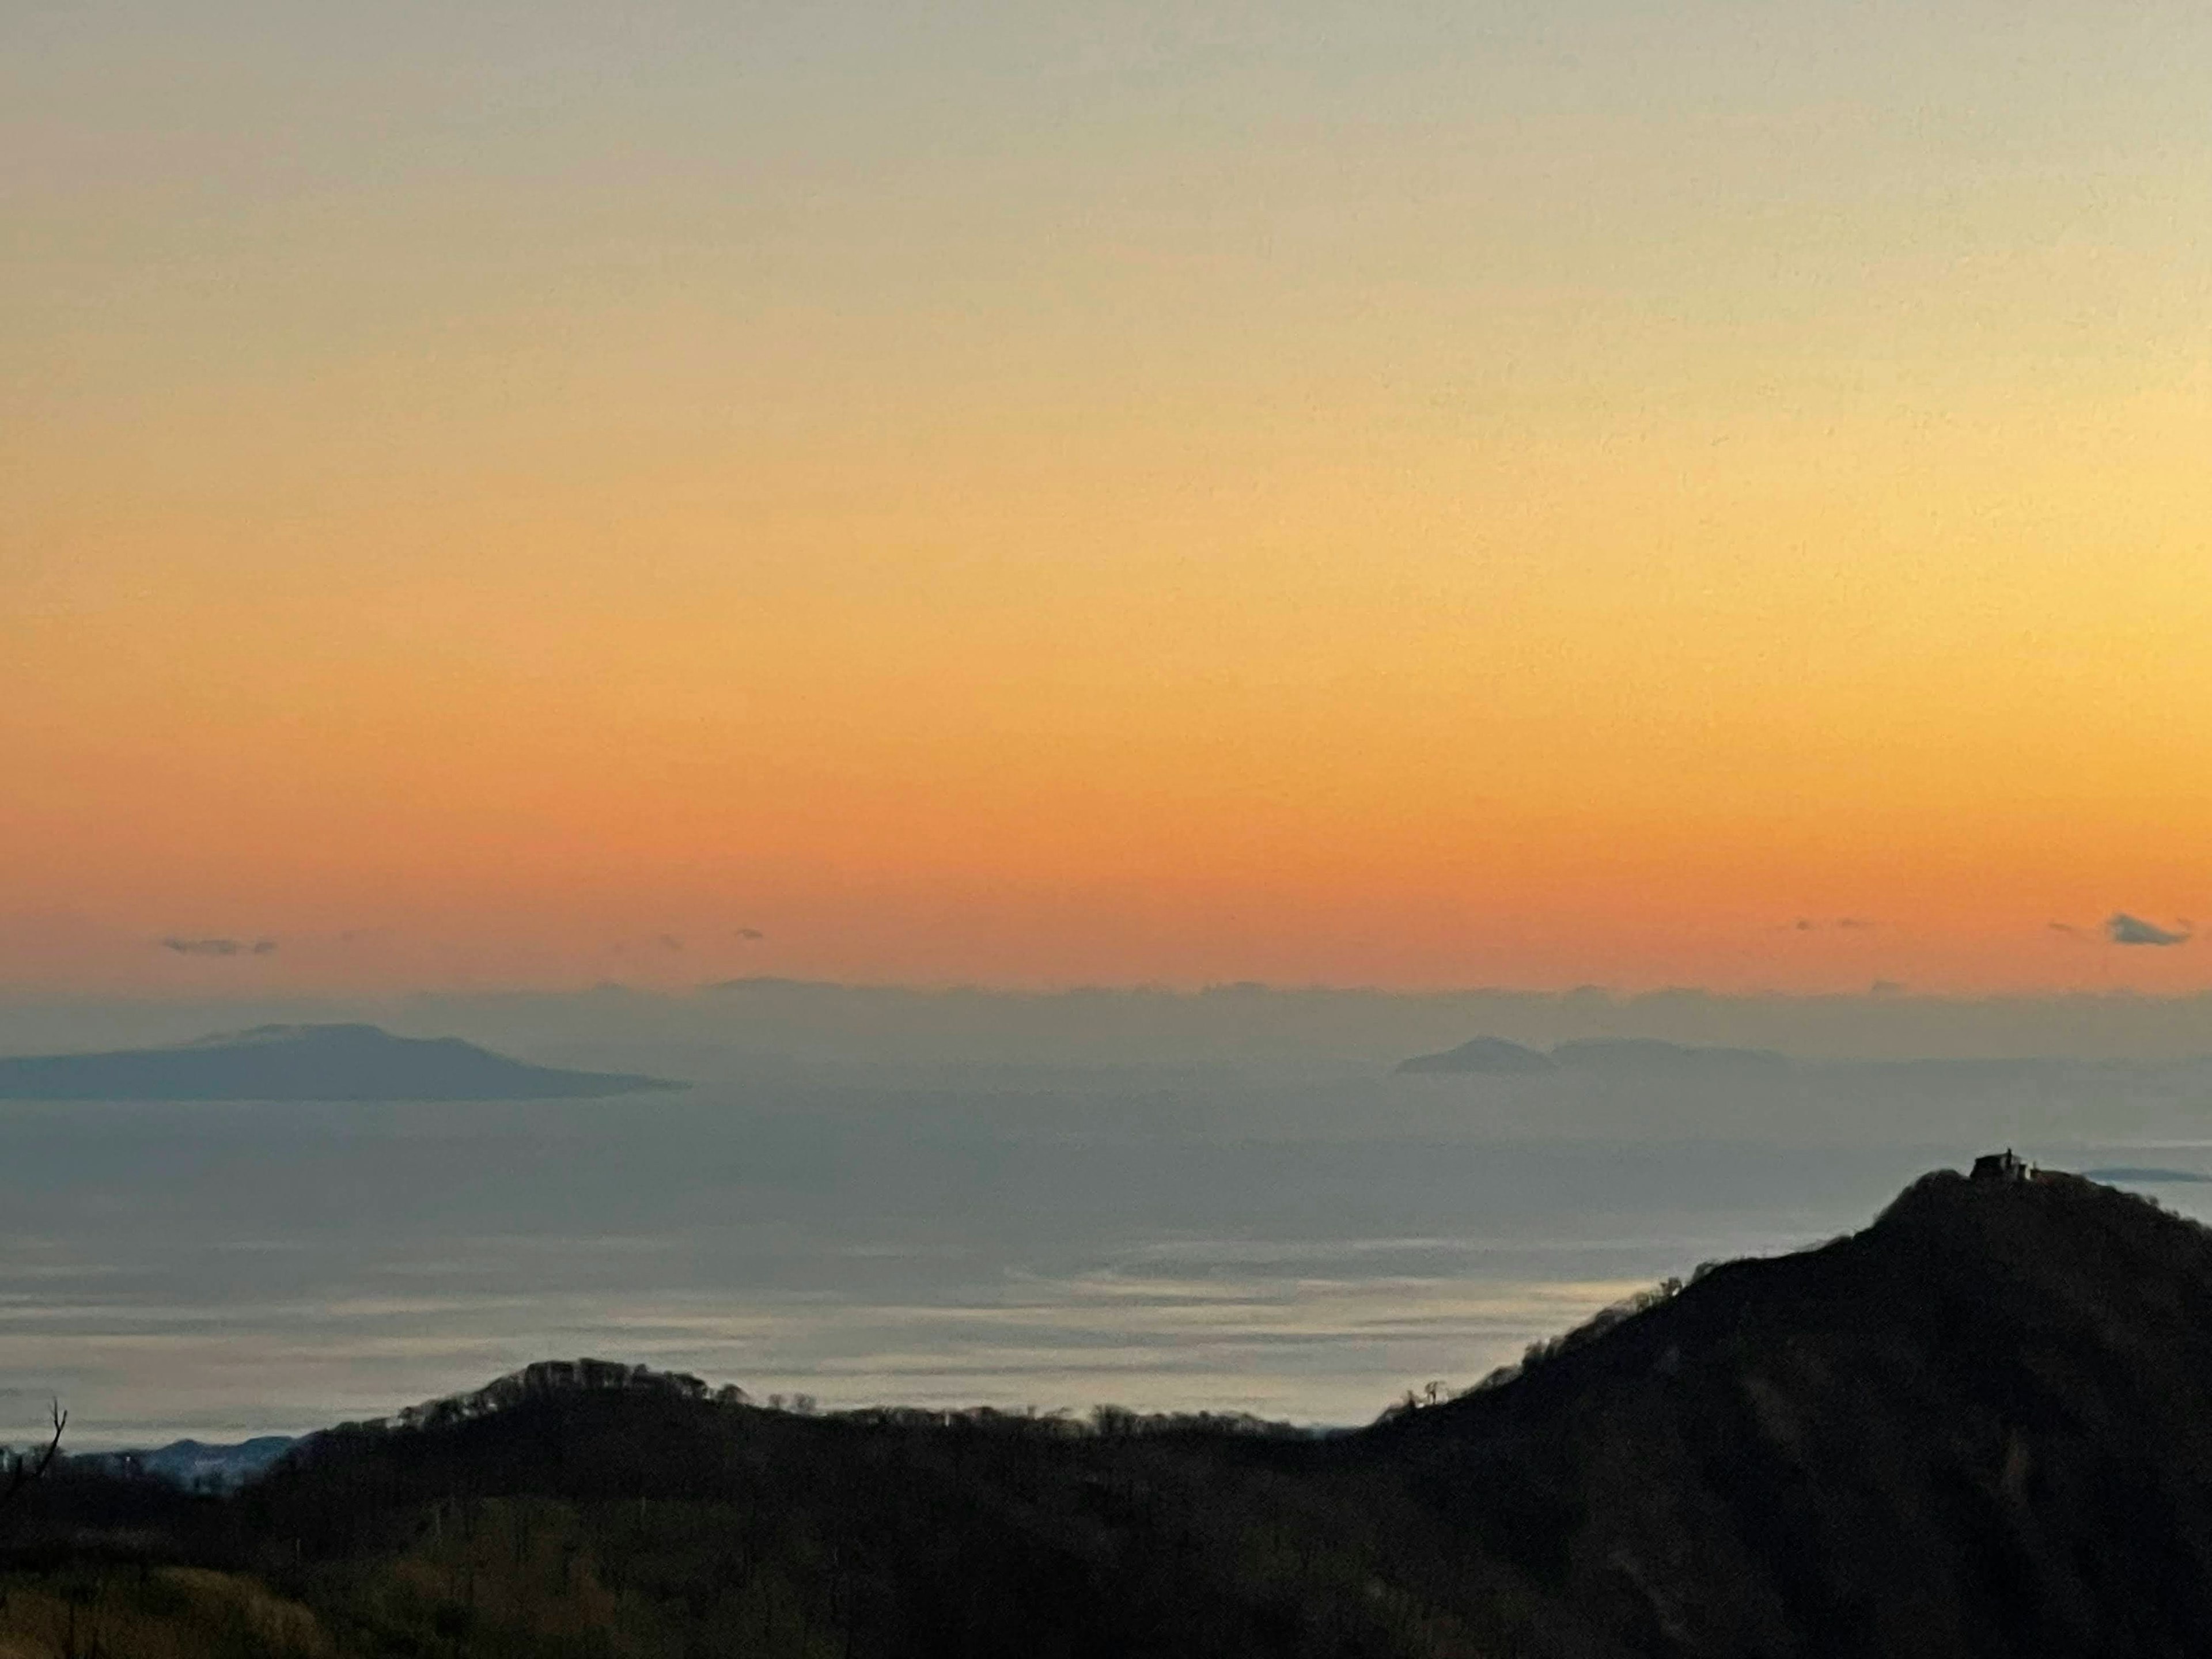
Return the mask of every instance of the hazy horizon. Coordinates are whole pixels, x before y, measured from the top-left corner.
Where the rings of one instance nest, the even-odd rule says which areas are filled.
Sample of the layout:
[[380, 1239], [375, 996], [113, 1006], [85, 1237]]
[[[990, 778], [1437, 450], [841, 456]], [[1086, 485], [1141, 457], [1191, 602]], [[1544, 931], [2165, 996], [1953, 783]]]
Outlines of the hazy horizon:
[[263, 1024], [362, 1019], [418, 1036], [456, 1035], [509, 1043], [696, 1045], [884, 1063], [1048, 1060], [1142, 1064], [1193, 1060], [1252, 1063], [1394, 1061], [1486, 1035], [1543, 1047], [1572, 1040], [1639, 1037], [1692, 1044], [1767, 1048], [1802, 1060], [2190, 1059], [2212, 1054], [2212, 991], [2159, 997], [2124, 990], [1990, 996], [1926, 995], [1898, 988], [1869, 994], [1729, 994], [1683, 987], [1623, 994], [1590, 985], [1558, 991], [1475, 988], [1425, 990], [1245, 982], [1184, 988], [1151, 984], [1037, 988], [865, 983], [760, 976], [682, 987], [604, 983], [574, 988], [431, 989], [373, 995], [87, 995], [0, 990], [0, 1054], [181, 1040]]
[[[2059, 1166], [2212, 1176], [2212, 999], [2100, 998], [1942, 1004], [1898, 1000], [1223, 990], [1006, 994], [757, 983], [677, 995], [607, 990], [336, 1004], [0, 1004], [0, 1055], [184, 1040], [278, 1019], [370, 1018], [404, 1035], [459, 1036], [526, 1060], [685, 1079], [682, 1094], [552, 1102], [3, 1102], [0, 1434], [22, 1437], [58, 1390], [82, 1446], [303, 1430], [470, 1388], [532, 1359], [590, 1354], [677, 1368], [825, 1403], [1242, 1410], [1312, 1422], [1356, 1423], [1431, 1377], [1464, 1384], [1627, 1292], [1711, 1259], [1800, 1247], [1864, 1224], [1911, 1177], [2007, 1144]], [[1608, 1036], [1777, 1048], [1798, 1058], [1781, 1069], [1629, 1062], [1529, 1078], [1394, 1076], [1396, 1061], [1483, 1034], [1549, 1045]], [[2210, 1182], [2157, 1186], [2163, 1201], [2212, 1216]]]

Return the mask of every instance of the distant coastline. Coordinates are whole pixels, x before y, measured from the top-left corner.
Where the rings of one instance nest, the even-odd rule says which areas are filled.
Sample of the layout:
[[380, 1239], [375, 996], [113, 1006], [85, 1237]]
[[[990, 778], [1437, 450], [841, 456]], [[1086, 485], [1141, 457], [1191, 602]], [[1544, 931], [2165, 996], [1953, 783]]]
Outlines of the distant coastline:
[[1560, 1071], [1619, 1072], [1634, 1069], [1675, 1073], [1721, 1071], [1731, 1073], [1777, 1072], [1790, 1068], [1789, 1058], [1772, 1050], [1676, 1043], [1651, 1038], [1587, 1039], [1562, 1042], [1547, 1052], [1492, 1036], [1479, 1036], [1449, 1050], [1414, 1056], [1400, 1062], [1394, 1069], [1401, 1075], [1541, 1075]]

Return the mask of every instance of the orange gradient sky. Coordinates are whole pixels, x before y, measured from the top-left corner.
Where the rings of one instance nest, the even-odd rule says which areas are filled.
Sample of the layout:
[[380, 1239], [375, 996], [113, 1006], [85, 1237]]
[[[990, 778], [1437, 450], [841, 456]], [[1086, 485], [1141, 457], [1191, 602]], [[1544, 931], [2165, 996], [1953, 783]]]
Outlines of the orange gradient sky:
[[[1804, 989], [2212, 987], [2212, 945], [2115, 946], [2100, 931], [2117, 911], [2185, 933], [2212, 899], [2212, 18], [2197, 8], [1546, 5], [532, 6], [212, 5], [24, 9], [0, 26], [0, 985], [123, 990], [694, 981], [749, 973], [1030, 984], [1220, 980]], [[162, 939], [275, 943], [219, 957]]]

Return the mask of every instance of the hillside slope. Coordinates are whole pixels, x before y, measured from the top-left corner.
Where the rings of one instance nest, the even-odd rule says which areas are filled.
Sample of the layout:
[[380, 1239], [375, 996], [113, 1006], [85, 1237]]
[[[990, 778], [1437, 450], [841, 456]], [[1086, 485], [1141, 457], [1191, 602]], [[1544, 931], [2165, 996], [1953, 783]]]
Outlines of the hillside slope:
[[1680, 1654], [2202, 1654], [2212, 1651], [2212, 1234], [2140, 1200], [2070, 1176], [1978, 1182], [1946, 1173], [1917, 1182], [1868, 1231], [1802, 1255], [1724, 1266], [1650, 1310], [1535, 1364], [1519, 1380], [1376, 1430], [1357, 1453], [1397, 1465], [1415, 1498], [1459, 1540], [1462, 1555], [1504, 1559], [1546, 1613], [1556, 1648]]
[[[1733, 1264], [1547, 1346], [1515, 1378], [1331, 1437], [1240, 1422], [894, 1412], [817, 1416], [757, 1408], [734, 1391], [598, 1362], [538, 1367], [465, 1399], [318, 1436], [264, 1480], [221, 1500], [70, 1473], [26, 1494], [0, 1528], [0, 1643], [33, 1655], [68, 1651], [53, 1608], [93, 1605], [140, 1621], [181, 1620], [172, 1651], [252, 1655], [972, 1656], [1373, 1656], [1375, 1659], [1661, 1656], [2179, 1656], [2212, 1653], [2212, 1233], [2076, 1176], [1976, 1182], [1946, 1173], [1918, 1182], [1865, 1231], [1802, 1255]], [[313, 1629], [285, 1649], [236, 1607], [274, 1628]]]

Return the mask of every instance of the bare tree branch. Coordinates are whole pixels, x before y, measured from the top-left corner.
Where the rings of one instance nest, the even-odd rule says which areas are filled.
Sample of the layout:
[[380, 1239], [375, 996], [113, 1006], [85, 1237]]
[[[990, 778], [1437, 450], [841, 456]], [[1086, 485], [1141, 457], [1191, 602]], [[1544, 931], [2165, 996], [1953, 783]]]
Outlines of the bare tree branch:
[[44, 1477], [57, 1457], [69, 1416], [55, 1398], [51, 1403], [50, 1416], [52, 1427], [52, 1437], [41, 1453], [33, 1457], [22, 1453], [12, 1453], [0, 1459], [6, 1466], [5, 1486], [0, 1486], [0, 1505], [4, 1505], [18, 1495], [23, 1488]]

